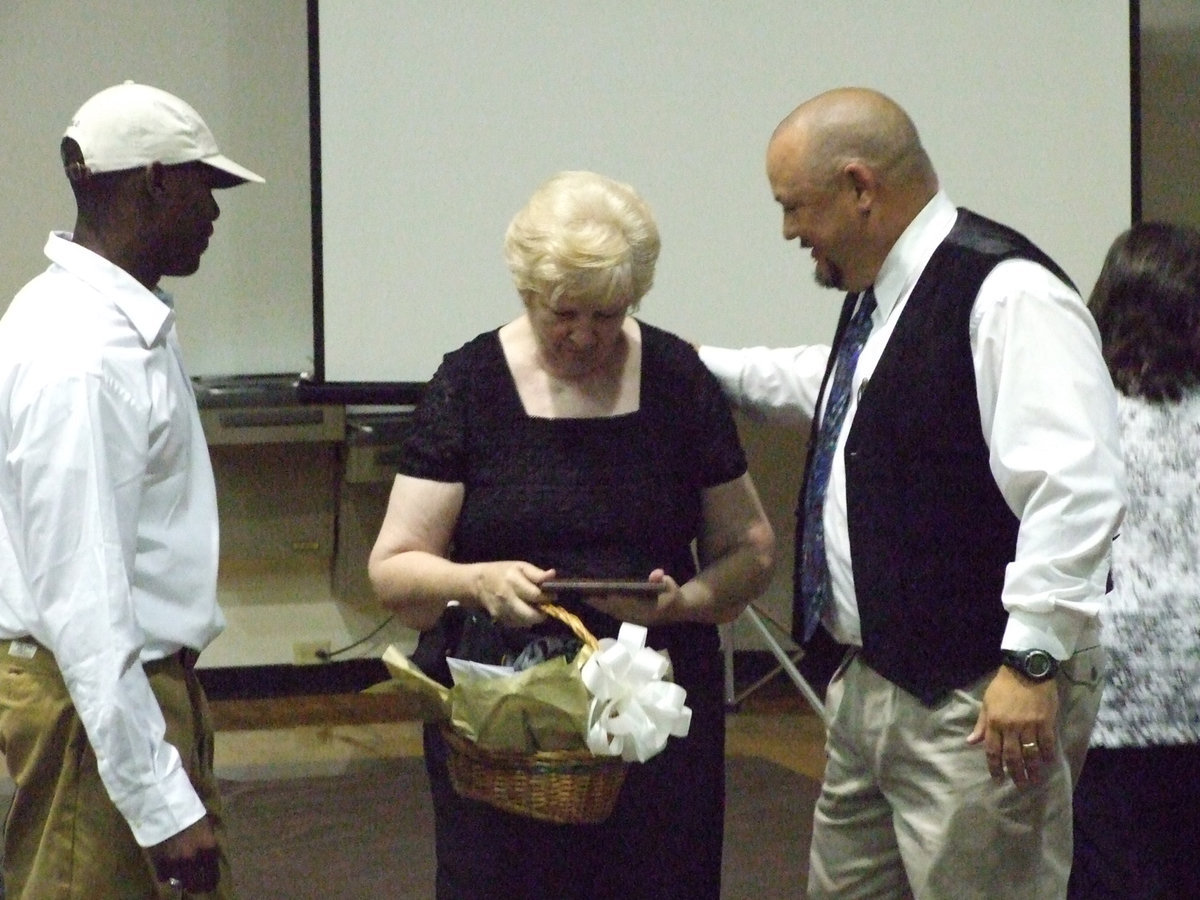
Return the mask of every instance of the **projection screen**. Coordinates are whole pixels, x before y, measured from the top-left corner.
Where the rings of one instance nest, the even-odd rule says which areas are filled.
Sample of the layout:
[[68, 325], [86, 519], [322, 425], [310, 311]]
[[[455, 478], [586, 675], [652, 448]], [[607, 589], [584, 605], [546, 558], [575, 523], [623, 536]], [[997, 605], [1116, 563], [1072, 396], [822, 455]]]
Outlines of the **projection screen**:
[[815, 285], [807, 256], [785, 241], [764, 173], [764, 147], [773, 128], [799, 101], [828, 88], [849, 84], [876, 87], [898, 100], [912, 114], [952, 201], [1022, 229], [1061, 263], [1086, 295], [1112, 238], [1132, 221], [1131, 8], [1126, 0], [990, 0], [965, 4], [922, 0], [762, 0], [733, 4], [670, 0], [439, 3], [432, 0], [310, 0], [314, 217], [314, 386], [420, 385], [430, 377], [444, 353], [521, 312], [500, 252], [505, 226], [536, 186], [559, 169], [592, 169], [634, 184], [655, 212], [664, 242], [655, 284], [638, 315], [694, 341], [729, 346], [828, 342], [841, 297]]

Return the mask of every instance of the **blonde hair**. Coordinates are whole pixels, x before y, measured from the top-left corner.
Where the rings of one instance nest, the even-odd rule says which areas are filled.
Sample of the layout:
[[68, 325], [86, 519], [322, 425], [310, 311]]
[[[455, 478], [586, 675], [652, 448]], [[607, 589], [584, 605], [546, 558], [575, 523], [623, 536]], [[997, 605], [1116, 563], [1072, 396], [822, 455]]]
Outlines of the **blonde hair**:
[[505, 235], [504, 254], [515, 285], [524, 300], [538, 295], [552, 301], [563, 295], [606, 302], [622, 297], [632, 310], [651, 288], [660, 245], [659, 233], [649, 208], [631, 186], [592, 172], [570, 171], [558, 173], [540, 185], [522, 210], [512, 220]]

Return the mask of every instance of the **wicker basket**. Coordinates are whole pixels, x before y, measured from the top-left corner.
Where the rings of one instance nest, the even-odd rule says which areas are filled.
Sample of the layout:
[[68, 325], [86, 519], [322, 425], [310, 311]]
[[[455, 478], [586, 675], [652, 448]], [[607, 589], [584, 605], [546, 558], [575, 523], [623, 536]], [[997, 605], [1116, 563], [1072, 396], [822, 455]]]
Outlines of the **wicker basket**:
[[[595, 756], [588, 749], [528, 752], [499, 750], [479, 746], [447, 725], [442, 725], [442, 733], [449, 750], [447, 761], [451, 783], [460, 796], [486, 803], [511, 813], [559, 824], [600, 823], [611, 814], [625, 778], [627, 764], [619, 757]], [[567, 624], [577, 636], [594, 649], [598, 642], [576, 616], [555, 605], [542, 605], [541, 610]]]

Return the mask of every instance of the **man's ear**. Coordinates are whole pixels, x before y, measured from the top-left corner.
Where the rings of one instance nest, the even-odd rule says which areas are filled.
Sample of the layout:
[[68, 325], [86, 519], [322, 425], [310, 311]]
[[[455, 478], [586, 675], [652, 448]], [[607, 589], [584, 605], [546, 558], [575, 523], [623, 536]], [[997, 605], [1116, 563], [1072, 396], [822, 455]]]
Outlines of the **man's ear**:
[[878, 187], [878, 180], [873, 170], [868, 166], [860, 162], [854, 161], [845, 165], [842, 171], [843, 175], [848, 178], [857, 196], [857, 206], [864, 211], [869, 210], [873, 203]]
[[73, 184], [81, 184], [89, 178], [91, 174], [83, 160], [82, 152], [77, 142], [73, 138], [65, 137], [60, 141], [60, 155], [67, 178]]
[[142, 170], [140, 180], [142, 185], [148, 194], [153, 197], [161, 197], [167, 189], [166, 183], [167, 179], [166, 167], [160, 162], [156, 161], [146, 165]]

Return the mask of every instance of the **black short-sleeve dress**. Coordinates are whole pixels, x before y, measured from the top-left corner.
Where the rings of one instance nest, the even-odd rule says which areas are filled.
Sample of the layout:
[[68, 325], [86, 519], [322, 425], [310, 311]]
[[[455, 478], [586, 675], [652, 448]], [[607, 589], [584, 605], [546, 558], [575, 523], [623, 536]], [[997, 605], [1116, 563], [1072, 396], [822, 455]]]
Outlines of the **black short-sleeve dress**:
[[[638, 411], [612, 417], [568, 419], [531, 418], [524, 410], [496, 331], [485, 333], [445, 357], [416, 410], [400, 470], [410, 476], [465, 485], [464, 503], [452, 539], [451, 558], [462, 563], [513, 558], [556, 570], [559, 577], [644, 578], [660, 567], [682, 584], [695, 574], [692, 547], [701, 524], [703, 490], [741, 477], [747, 467], [729, 406], [690, 344], [642, 322], [641, 390]], [[667, 749], [649, 762], [632, 766], [615, 813], [607, 822], [592, 826], [549, 825], [456, 797], [445, 774], [445, 747], [434, 729], [426, 729], [426, 756], [437, 817], [438, 898], [606, 897], [701, 898], [719, 896], [724, 799], [724, 741], [723, 672], [716, 627], [696, 622], [651, 628], [647, 645], [670, 652], [676, 681], [687, 690], [693, 719], [689, 738], [669, 740]], [[571, 598], [560, 598], [597, 637], [615, 636], [621, 623]]]

